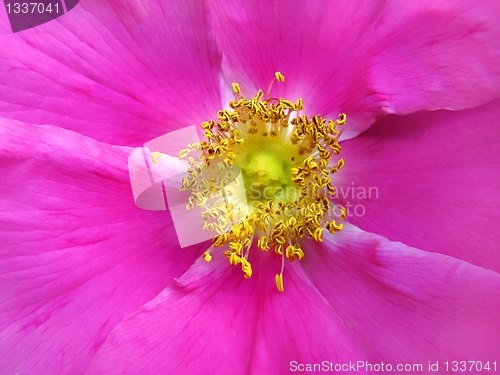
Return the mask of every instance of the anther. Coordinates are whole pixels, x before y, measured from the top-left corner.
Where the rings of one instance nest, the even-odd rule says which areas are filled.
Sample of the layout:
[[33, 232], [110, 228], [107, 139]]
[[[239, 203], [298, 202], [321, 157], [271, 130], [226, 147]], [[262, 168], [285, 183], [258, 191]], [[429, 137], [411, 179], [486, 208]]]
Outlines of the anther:
[[159, 152], [154, 152], [152, 156], [152, 160], [154, 164], [158, 164], [157, 158], [161, 157], [161, 153]]
[[282, 292], [284, 291], [283, 282], [283, 277], [282, 273], [278, 274], [277, 274], [275, 278], [276, 284], [279, 291]]
[[178, 158], [181, 159], [185, 157], [189, 154], [190, 150], [188, 149], [184, 149], [180, 151], [178, 155]]

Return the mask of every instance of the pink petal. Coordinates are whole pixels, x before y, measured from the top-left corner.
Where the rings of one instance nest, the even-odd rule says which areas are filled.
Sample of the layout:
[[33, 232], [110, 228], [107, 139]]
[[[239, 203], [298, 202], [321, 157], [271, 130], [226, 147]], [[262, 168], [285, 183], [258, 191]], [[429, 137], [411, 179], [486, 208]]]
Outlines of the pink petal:
[[500, 129], [498, 119], [500, 115], [500, 100], [474, 109], [457, 112], [444, 111], [419, 113], [407, 116], [392, 116], [380, 121], [365, 133], [342, 144], [345, 167], [335, 177], [333, 185], [339, 187], [337, 193], [341, 203], [350, 205], [349, 220], [360, 228], [421, 249], [453, 256], [488, 269], [500, 271], [500, 254], [497, 247], [500, 242], [500, 178]]
[[87, 374], [192, 374], [197, 373], [216, 374], [289, 374], [292, 360], [298, 363], [321, 363], [326, 360], [334, 363], [343, 363], [364, 358], [362, 354], [352, 346], [350, 338], [345, 335], [342, 322], [309, 281], [298, 263], [286, 265], [284, 279], [284, 293], [277, 292], [274, 277], [281, 267], [281, 259], [274, 254], [253, 248], [249, 258], [254, 273], [250, 279], [244, 279], [240, 266], [231, 266], [219, 250], [210, 263], [200, 260], [184, 275], [138, 312], [128, 317], [114, 330], [93, 361]]
[[294, 101], [302, 96], [307, 114], [320, 114], [325, 117], [336, 117], [339, 112], [345, 112], [350, 122], [344, 136], [353, 137], [368, 127], [377, 116], [401, 110], [405, 112], [425, 108], [465, 108], [487, 102], [500, 94], [500, 36], [498, 2], [457, 1], [438, 4], [434, 1], [411, 2], [335, 1], [318, 1], [280, 0], [271, 2], [210, 0], [218, 39], [224, 52], [223, 67], [227, 80], [241, 83], [241, 88], [246, 95], [253, 95], [259, 88], [266, 92], [276, 70], [284, 74], [286, 82], [273, 84], [273, 95], [286, 97]]
[[[391, 363], [395, 372], [397, 364], [423, 364], [423, 373], [430, 373], [428, 366], [439, 361], [439, 373], [446, 373], [444, 361], [449, 361], [449, 369], [451, 373], [452, 361], [482, 361], [483, 367], [489, 360], [491, 368], [500, 351], [500, 321], [497, 316], [500, 306], [500, 274], [470, 264], [444, 255], [424, 252], [397, 242], [392, 242], [380, 236], [365, 232], [348, 224], [338, 233], [324, 236], [325, 243], [306, 253], [302, 263], [307, 273], [319, 290], [331, 304], [365, 353], [370, 363]], [[420, 373], [414, 368], [411, 373]], [[471, 364], [467, 362], [467, 371]]]
[[378, 46], [379, 52], [370, 62], [370, 84], [385, 101], [385, 110], [391, 113], [404, 114], [425, 109], [465, 109], [480, 105], [500, 96], [500, 6], [499, 1], [466, 1], [462, 0], [437, 2], [432, 0], [426, 2], [424, 6], [416, 7], [417, 12], [406, 18], [404, 23], [381, 40]]
[[36, 124], [49, 124], [67, 128], [108, 143], [130, 145], [139, 145], [172, 129], [200, 123], [214, 117], [221, 106], [219, 74], [221, 57], [216, 47], [208, 21], [208, 10], [204, 2], [182, 1], [164, 3], [157, 0], [144, 2], [102, 1], [89, 0], [82, 2], [67, 14], [44, 25], [12, 35], [6, 14], [2, 15], [0, 25], [0, 57], [2, 64], [0, 71], [0, 116]]
[[36, 374], [78, 374], [82, 372], [115, 325], [138, 307], [156, 296], [173, 278], [182, 274], [200, 253], [198, 248], [180, 250], [168, 213], [141, 210], [134, 205], [127, 169], [127, 158], [132, 149], [109, 146], [64, 129], [50, 126], [32, 126], [8, 120], [0, 120], [0, 220], [2, 229], [0, 237], [0, 369], [3, 374], [25, 373]]

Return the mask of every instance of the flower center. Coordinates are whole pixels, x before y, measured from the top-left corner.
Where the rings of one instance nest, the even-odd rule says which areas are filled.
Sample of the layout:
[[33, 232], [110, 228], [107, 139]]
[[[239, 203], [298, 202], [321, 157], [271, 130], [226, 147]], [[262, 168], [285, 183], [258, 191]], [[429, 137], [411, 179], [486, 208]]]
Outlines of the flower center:
[[[251, 277], [252, 271], [248, 258], [251, 245], [254, 239], [261, 250], [268, 251], [272, 248], [276, 254], [282, 258], [282, 270], [275, 276], [278, 290], [283, 291], [283, 273], [285, 256], [290, 262], [305, 256], [298, 239], [306, 236], [321, 243], [324, 227], [332, 233], [342, 230], [342, 224], [338, 224], [332, 219], [334, 215], [342, 220], [347, 216], [344, 207], [330, 207], [329, 194], [335, 194], [329, 175], [336, 173], [345, 164], [341, 158], [336, 164], [330, 165], [332, 153], [337, 155], [342, 151], [338, 141], [345, 124], [345, 115], [341, 114], [336, 121], [322, 119], [320, 116], [308, 117], [299, 113], [303, 109], [302, 98], [295, 103], [284, 99], [269, 98], [270, 86], [265, 100], [261, 89], [251, 100], [241, 97], [239, 86], [233, 82], [235, 97], [229, 104], [232, 110], [222, 110], [217, 113], [218, 121], [211, 120], [202, 124], [206, 141], [189, 145], [189, 149], [181, 150], [179, 158], [188, 158], [190, 167], [187, 171], [191, 178], [185, 177], [179, 190], [187, 190], [191, 193], [187, 210], [200, 208], [205, 230], [218, 232], [213, 239], [213, 247], [202, 255], [206, 261], [210, 261], [213, 248], [228, 245], [224, 254], [233, 265], [241, 264], [245, 278]], [[199, 152], [199, 163], [187, 155], [191, 152]], [[284, 77], [276, 72], [276, 80], [284, 82]]]
[[[242, 155], [241, 160], [235, 161], [236, 165], [240, 167], [244, 179], [247, 201], [255, 207], [257, 203], [267, 203], [267, 201], [272, 200], [276, 203], [281, 202], [295, 201], [298, 197], [298, 192], [297, 185], [293, 182], [291, 173], [293, 164], [290, 161], [286, 154], [283, 154], [276, 145], [269, 142], [262, 142], [259, 146], [249, 147], [255, 150]], [[251, 137], [256, 138], [257, 136]]]

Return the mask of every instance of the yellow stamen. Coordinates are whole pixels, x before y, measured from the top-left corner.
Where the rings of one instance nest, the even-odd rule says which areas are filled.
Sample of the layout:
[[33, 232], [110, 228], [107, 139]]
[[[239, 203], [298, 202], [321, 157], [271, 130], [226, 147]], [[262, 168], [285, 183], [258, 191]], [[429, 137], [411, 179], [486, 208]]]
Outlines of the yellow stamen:
[[282, 273], [280, 273], [276, 275], [275, 279], [277, 287], [280, 292], [282, 292], [284, 291], [283, 282], [283, 277]]
[[189, 154], [190, 150], [188, 149], [184, 149], [180, 151], [178, 155], [178, 158], [181, 159], [185, 157]]
[[212, 257], [208, 251], [206, 252], [204, 252], [202, 256], [203, 256], [203, 259], [207, 262], [209, 262], [212, 258]]
[[241, 91], [239, 85], [236, 83], [232, 83], [232, 86], [234, 93], [239, 94]]
[[280, 72], [276, 72], [275, 75], [276, 79], [281, 82], [284, 82], [285, 78], [284, 77]]
[[299, 244], [298, 243], [294, 246], [295, 248], [294, 254], [298, 257], [299, 261], [304, 257], [304, 254]]
[[152, 162], [153, 160], [154, 164], [158, 164], [157, 158], [161, 157], [161, 153], [159, 152], [154, 152], [152, 156]]
[[341, 214], [339, 218], [342, 220], [344, 220], [346, 217], [346, 210], [343, 206], [341, 209]]
[[323, 241], [321, 237], [323, 232], [324, 228], [320, 227], [317, 227], [314, 233], [314, 238], [317, 242], [321, 242]]
[[252, 275], [252, 271], [250, 263], [244, 258], [240, 258], [241, 260], [242, 265], [242, 269], [245, 274], [244, 277], [246, 278], [250, 278]]
[[343, 228], [343, 224], [341, 224], [337, 225], [335, 221], [331, 222], [327, 222], [326, 224], [326, 228], [330, 231], [329, 232], [333, 234], [334, 233], [339, 231]]

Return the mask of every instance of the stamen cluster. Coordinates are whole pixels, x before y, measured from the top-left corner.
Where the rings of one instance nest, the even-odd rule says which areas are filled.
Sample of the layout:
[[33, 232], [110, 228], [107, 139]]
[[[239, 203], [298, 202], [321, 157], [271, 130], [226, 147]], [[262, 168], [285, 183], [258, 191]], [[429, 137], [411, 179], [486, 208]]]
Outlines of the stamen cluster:
[[[329, 165], [333, 154], [338, 155], [341, 150], [338, 140], [345, 125], [346, 116], [342, 113], [336, 121], [323, 119], [319, 116], [308, 117], [299, 113], [304, 109], [301, 98], [296, 103], [280, 98], [263, 98], [263, 91], [259, 90], [256, 96], [250, 99], [242, 98], [238, 84], [233, 84], [235, 99], [229, 103], [230, 110], [222, 110], [217, 113], [217, 121], [211, 120], [202, 124], [206, 141], [189, 145], [189, 149], [183, 150], [178, 155], [180, 159], [188, 157], [189, 163], [188, 173], [190, 177], [184, 177], [181, 189], [191, 192], [187, 209], [200, 208], [205, 230], [216, 231], [217, 235], [213, 239], [213, 248], [228, 245], [225, 255], [232, 265], [241, 264], [245, 278], [251, 277], [252, 271], [248, 256], [253, 239], [257, 238], [257, 246], [264, 251], [274, 249], [275, 253], [293, 262], [296, 258], [300, 260], [305, 256], [298, 239], [305, 236], [321, 243], [324, 228], [333, 233], [342, 229], [342, 225], [332, 220], [333, 212], [327, 195], [336, 193], [329, 175], [337, 173], [344, 165], [342, 158], [333, 166]], [[290, 201], [269, 200], [250, 205], [242, 196], [244, 189], [238, 178], [242, 158], [254, 152], [255, 144], [270, 138], [289, 152], [282, 157], [289, 159], [291, 179], [299, 191]], [[278, 289], [283, 290], [283, 268], [276, 278]], [[200, 163], [187, 155], [193, 151], [199, 152]], [[347, 214], [342, 207], [336, 214], [342, 221]], [[204, 255], [206, 262], [212, 258], [207, 251]], [[285, 78], [277, 72], [278, 82]]]

